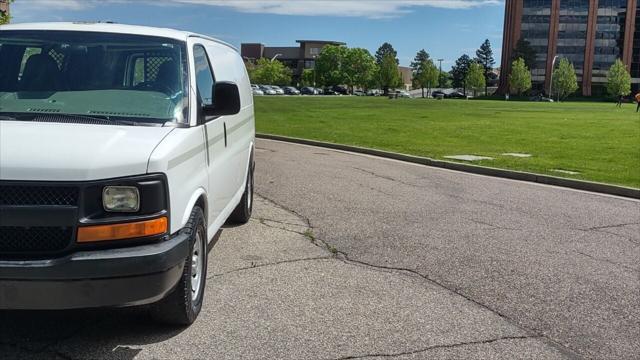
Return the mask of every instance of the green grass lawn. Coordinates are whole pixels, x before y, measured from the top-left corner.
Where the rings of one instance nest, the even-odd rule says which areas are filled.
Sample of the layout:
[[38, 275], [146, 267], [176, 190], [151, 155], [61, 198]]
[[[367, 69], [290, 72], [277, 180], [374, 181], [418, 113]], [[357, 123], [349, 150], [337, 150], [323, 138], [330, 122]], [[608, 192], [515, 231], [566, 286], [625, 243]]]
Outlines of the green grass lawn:
[[[635, 112], [635, 105], [626, 104], [623, 109], [616, 109], [614, 103], [594, 103], [582, 102], [548, 103], [463, 100], [389, 99], [366, 97], [255, 97], [257, 132], [325, 141], [374, 148], [439, 159], [447, 155], [471, 154], [488, 156], [496, 159], [475, 162], [480, 165], [518, 170], [623, 185], [640, 188], [640, 116]], [[534, 155], [529, 158], [517, 158], [500, 155], [503, 153], [528, 153]], [[555, 169], [577, 171], [579, 175], [569, 175], [551, 171]]]

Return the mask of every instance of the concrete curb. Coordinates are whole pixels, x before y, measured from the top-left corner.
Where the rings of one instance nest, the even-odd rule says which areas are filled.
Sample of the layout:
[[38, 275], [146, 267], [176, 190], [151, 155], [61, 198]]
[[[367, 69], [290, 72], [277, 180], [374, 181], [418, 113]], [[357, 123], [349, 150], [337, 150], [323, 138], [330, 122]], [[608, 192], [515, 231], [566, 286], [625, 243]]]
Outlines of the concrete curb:
[[525, 172], [486, 167], [433, 159], [367, 148], [332, 143], [277, 135], [265, 134], [256, 134], [257, 138], [267, 139], [321, 147], [388, 158], [413, 163], [459, 171], [491, 176], [558, 186], [587, 191], [640, 199], [640, 189], [572, 179], [537, 174]]

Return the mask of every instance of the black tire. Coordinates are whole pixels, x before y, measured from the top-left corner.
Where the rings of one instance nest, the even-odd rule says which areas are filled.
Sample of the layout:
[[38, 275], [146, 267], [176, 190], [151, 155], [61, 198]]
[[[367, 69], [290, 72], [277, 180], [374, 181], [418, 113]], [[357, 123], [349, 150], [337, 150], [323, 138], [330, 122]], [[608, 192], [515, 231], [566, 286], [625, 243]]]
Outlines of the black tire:
[[245, 224], [250, 220], [252, 212], [253, 203], [254, 173], [254, 167], [253, 158], [252, 156], [249, 163], [249, 167], [247, 175], [247, 180], [244, 192], [240, 202], [229, 217], [227, 222], [238, 224]]
[[[205, 219], [201, 207], [195, 207], [192, 212], [188, 222], [182, 231], [189, 233], [189, 253], [185, 261], [182, 275], [174, 290], [163, 299], [152, 306], [152, 314], [155, 319], [161, 322], [173, 325], [190, 325], [195, 321], [202, 307], [206, 282], [207, 266], [207, 240]], [[194, 248], [197, 242], [200, 244], [198, 251], [202, 262], [201, 272], [198, 278], [200, 283], [195, 298], [192, 295], [192, 282], [194, 278], [192, 263], [194, 256]], [[195, 241], [199, 238], [200, 241]]]

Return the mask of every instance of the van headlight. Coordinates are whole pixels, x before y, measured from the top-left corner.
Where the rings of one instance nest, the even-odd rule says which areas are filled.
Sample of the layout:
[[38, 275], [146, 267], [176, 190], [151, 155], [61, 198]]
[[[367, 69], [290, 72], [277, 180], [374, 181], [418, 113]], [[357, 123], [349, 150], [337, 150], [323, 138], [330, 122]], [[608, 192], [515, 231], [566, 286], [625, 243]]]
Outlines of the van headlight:
[[140, 208], [140, 197], [138, 188], [133, 186], [107, 186], [103, 188], [102, 199], [104, 210], [108, 212], [137, 212]]

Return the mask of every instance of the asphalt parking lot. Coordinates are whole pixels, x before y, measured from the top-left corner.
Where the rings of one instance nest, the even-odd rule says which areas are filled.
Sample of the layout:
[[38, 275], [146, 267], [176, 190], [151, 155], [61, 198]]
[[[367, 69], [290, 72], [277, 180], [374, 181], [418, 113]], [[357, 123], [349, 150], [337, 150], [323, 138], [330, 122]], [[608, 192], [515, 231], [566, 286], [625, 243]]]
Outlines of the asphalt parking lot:
[[640, 354], [640, 280], [640, 202], [570, 190], [454, 172], [311, 147], [259, 140], [257, 149], [256, 200], [253, 220], [246, 226], [225, 228], [211, 252], [205, 303], [197, 323], [186, 329], [169, 328], [152, 322], [144, 309], [48, 312], [0, 312], [0, 358], [5, 359], [103, 359], [228, 359], [333, 359], [512, 358], [535, 359], [585, 358], [638, 358]]

